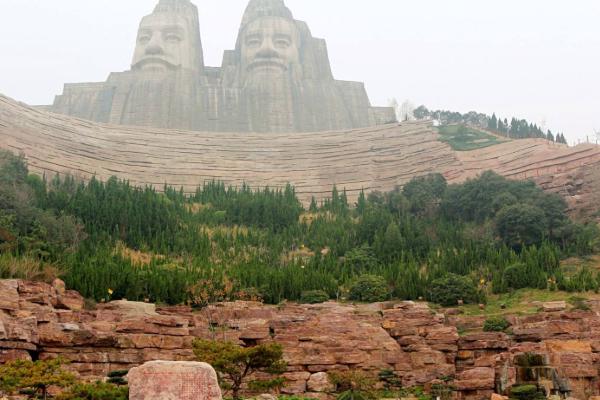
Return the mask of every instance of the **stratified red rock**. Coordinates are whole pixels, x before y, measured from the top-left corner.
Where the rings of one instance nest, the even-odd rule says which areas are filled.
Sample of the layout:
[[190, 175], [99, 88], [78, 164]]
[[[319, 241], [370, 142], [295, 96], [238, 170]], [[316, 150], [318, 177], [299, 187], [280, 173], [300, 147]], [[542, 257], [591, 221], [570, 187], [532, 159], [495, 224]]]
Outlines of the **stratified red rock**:
[[[11, 280], [0, 282], [0, 362], [22, 359], [51, 359], [60, 357], [70, 361], [69, 368], [85, 377], [102, 378], [110, 371], [128, 369], [153, 360], [195, 361], [191, 342], [197, 337], [218, 340], [227, 340], [244, 345], [252, 345], [275, 340], [283, 345], [288, 368], [283, 393], [305, 395], [325, 400], [331, 388], [327, 376], [327, 372], [360, 369], [374, 377], [384, 369], [392, 369], [406, 387], [421, 385], [427, 386], [449, 379], [464, 399], [489, 398], [494, 392], [501, 393], [517, 381], [518, 357], [526, 353], [539, 355], [560, 380], [567, 383], [574, 396], [583, 399], [599, 393], [600, 341], [600, 303], [590, 302], [591, 311], [554, 311], [522, 316], [509, 316], [512, 333], [480, 332], [485, 318], [456, 315], [448, 317], [434, 311], [425, 303], [409, 302], [350, 305], [331, 302], [317, 305], [301, 305], [290, 303], [277, 307], [254, 302], [222, 303], [194, 311], [188, 307], [157, 307], [153, 304], [119, 301], [98, 305], [96, 310], [82, 310], [82, 299], [56, 282], [52, 285]], [[457, 326], [473, 333], [460, 335]], [[66, 303], [66, 296], [73, 300]]]

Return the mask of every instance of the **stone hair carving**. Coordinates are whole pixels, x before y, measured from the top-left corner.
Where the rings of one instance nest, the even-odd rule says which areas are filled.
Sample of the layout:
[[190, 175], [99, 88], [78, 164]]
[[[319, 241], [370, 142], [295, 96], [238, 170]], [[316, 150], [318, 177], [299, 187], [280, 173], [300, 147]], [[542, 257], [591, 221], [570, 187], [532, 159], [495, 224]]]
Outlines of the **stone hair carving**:
[[325, 41], [313, 37], [306, 23], [295, 19], [282, 0], [251, 0], [243, 16], [235, 48], [225, 52], [221, 68], [204, 66], [197, 7], [188, 0], [160, 0], [152, 13], [142, 19], [137, 35], [131, 70], [110, 75], [106, 82], [65, 85], [63, 95], [57, 96], [50, 110], [56, 112], [105, 123], [147, 126], [205, 131], [242, 132], [301, 132], [348, 129], [382, 124], [395, 121], [394, 111], [390, 108], [371, 107], [364, 85], [358, 82], [337, 81], [333, 78]]

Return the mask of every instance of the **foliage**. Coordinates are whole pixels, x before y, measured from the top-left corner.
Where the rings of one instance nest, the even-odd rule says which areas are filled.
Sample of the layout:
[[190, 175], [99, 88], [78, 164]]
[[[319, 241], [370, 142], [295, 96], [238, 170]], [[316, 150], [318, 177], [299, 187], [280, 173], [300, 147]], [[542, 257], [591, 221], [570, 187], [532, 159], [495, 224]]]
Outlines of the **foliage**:
[[429, 300], [443, 306], [456, 306], [461, 300], [466, 304], [478, 302], [480, 299], [475, 286], [471, 279], [467, 277], [461, 276], [454, 274], [449, 274], [444, 277], [433, 281], [431, 284], [429, 294]]
[[449, 381], [453, 379], [451, 376], [446, 379], [442, 379], [442, 383], [438, 383], [432, 384], [431, 389], [431, 398], [434, 399], [444, 400], [448, 400], [452, 399], [456, 391], [456, 387], [450, 384], [449, 385]]
[[569, 305], [570, 303], [574, 310], [588, 311], [592, 310], [591, 309], [587, 302], [587, 299], [584, 298], [579, 296], [572, 296], [568, 299]]
[[214, 302], [243, 299], [277, 304], [284, 300], [299, 301], [305, 291], [324, 291], [329, 298], [341, 298], [364, 275], [376, 276], [378, 291], [367, 298], [354, 292], [353, 297], [361, 301], [428, 298], [432, 283], [450, 273], [467, 277], [483, 292], [507, 293], [519, 287], [574, 291], [600, 290], [600, 274], [593, 269], [582, 269], [573, 274], [564, 274], [559, 265], [560, 260], [572, 255], [587, 256], [598, 250], [600, 234], [596, 223], [578, 224], [568, 218], [564, 201], [559, 196], [546, 194], [532, 183], [508, 180], [490, 171], [462, 184], [448, 185], [442, 175], [434, 174], [418, 178], [389, 192], [361, 192], [355, 208], [350, 207], [345, 189], [332, 188], [330, 198], [312, 204], [310, 213], [304, 213], [293, 188], [232, 188], [220, 182], [207, 182], [191, 195], [165, 185], [162, 192], [149, 187], [137, 187], [115, 178], [102, 182], [94, 178], [85, 183], [64, 175], [49, 179], [29, 175], [23, 158], [0, 152], [0, 276], [50, 281], [59, 274], [69, 287], [96, 301], [109, 300], [122, 299], [203, 306]]
[[483, 330], [485, 332], [504, 332], [510, 327], [510, 323], [503, 317], [491, 317], [486, 319], [484, 323]]
[[513, 139], [534, 138], [541, 138], [560, 143], [567, 144], [564, 134], [558, 132], [555, 136], [549, 129], [545, 132], [535, 124], [523, 119], [513, 118], [510, 121], [506, 118], [499, 118], [494, 114], [491, 116], [473, 111], [463, 114], [456, 112], [441, 110], [429, 110], [423, 105], [414, 110], [414, 116], [418, 119], [425, 119], [429, 118], [438, 120], [442, 127], [461, 125], [467, 125], [470, 129], [475, 128], [490, 131], [498, 135], [508, 137]]
[[40, 191], [44, 191], [43, 185], [39, 179], [29, 178], [27, 174], [27, 168], [23, 157], [17, 157], [8, 152], [0, 150], [0, 251], [8, 250], [21, 254], [27, 254], [46, 260], [54, 260], [64, 252], [74, 250], [84, 237], [83, 228], [73, 216], [52, 213], [38, 208], [36, 196]]
[[413, 179], [403, 187], [402, 193], [409, 202], [411, 212], [418, 215], [426, 215], [430, 216], [434, 214], [447, 188], [447, 183], [443, 175], [437, 173], [427, 175], [423, 177], [417, 177]]
[[61, 266], [57, 263], [44, 261], [31, 255], [23, 256], [18, 256], [8, 253], [0, 254], [0, 279], [20, 279], [32, 281], [41, 281], [49, 283], [53, 281], [64, 272]]
[[331, 382], [335, 387], [336, 394], [338, 392], [337, 400], [371, 400], [376, 398], [376, 380], [359, 370], [349, 370], [347, 371], [338, 371], [330, 372], [329, 375]]
[[313, 399], [305, 397], [294, 395], [281, 395], [276, 398], [279, 400], [313, 400]]
[[519, 250], [527, 246], [537, 245], [541, 244], [545, 232], [544, 219], [545, 217], [543, 211], [539, 208], [531, 205], [523, 204], [518, 204], [502, 208], [497, 217], [497, 230], [498, 234], [506, 244], [511, 247]]
[[264, 373], [274, 375], [284, 373], [286, 365], [282, 358], [283, 352], [281, 345], [274, 343], [262, 344], [251, 347], [241, 347], [230, 342], [225, 342], [197, 339], [193, 343], [193, 351], [199, 361], [206, 362], [213, 366], [218, 373], [223, 384], [223, 378], [228, 381], [234, 399], [240, 399], [239, 393], [244, 382], [250, 379], [252, 386], [263, 390], [283, 385], [281, 378], [276, 377], [270, 380], [260, 379], [253, 379], [256, 373]]
[[349, 296], [350, 300], [365, 302], [376, 302], [388, 300], [390, 297], [390, 290], [386, 282], [382, 277], [374, 275], [362, 275], [354, 282], [350, 289]]
[[528, 384], [524, 385], [516, 385], [510, 388], [510, 394], [509, 398], [517, 400], [540, 400], [547, 399], [543, 389], [535, 385]]
[[496, 145], [505, 141], [491, 134], [460, 124], [462, 125], [447, 125], [439, 127], [438, 130], [440, 134], [440, 141], [447, 143], [456, 151], [469, 151]]
[[21, 360], [10, 362], [4, 365], [0, 365], [0, 389], [9, 393], [25, 389], [29, 389], [33, 391], [34, 396], [41, 395], [43, 399], [47, 399], [47, 391], [49, 386], [66, 387], [74, 383], [75, 379], [74, 375], [62, 369], [64, 362], [59, 359], [45, 361], [23, 361]]
[[129, 389], [125, 386], [119, 386], [109, 383], [95, 382], [97, 383], [79, 383], [71, 387], [66, 391], [57, 397], [55, 398], [58, 400], [127, 400], [129, 397]]
[[129, 371], [127, 370], [114, 370], [116, 371], [111, 371], [107, 376], [107, 382], [115, 385], [122, 386], [127, 385], [127, 381], [126, 378], [125, 378]]
[[379, 381], [383, 383], [384, 389], [389, 392], [393, 392], [398, 391], [402, 389], [402, 380], [393, 369], [385, 369], [380, 371], [378, 375]]
[[325, 302], [330, 299], [329, 295], [324, 291], [320, 290], [313, 290], [311, 291], [306, 291], [302, 293], [300, 301], [306, 304], [316, 304]]

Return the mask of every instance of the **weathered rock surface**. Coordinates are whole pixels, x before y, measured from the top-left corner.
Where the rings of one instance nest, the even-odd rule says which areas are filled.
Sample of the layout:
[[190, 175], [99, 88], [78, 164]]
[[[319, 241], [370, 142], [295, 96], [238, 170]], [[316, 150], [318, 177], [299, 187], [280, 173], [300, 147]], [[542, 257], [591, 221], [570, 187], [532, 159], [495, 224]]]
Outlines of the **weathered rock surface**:
[[[105, 125], [33, 109], [0, 95], [0, 148], [25, 153], [31, 170], [41, 174], [68, 173], [87, 180], [93, 176], [105, 180], [115, 175], [136, 185], [152, 185], [161, 190], [165, 181], [192, 194], [205, 181], [215, 179], [233, 185], [249, 184], [254, 187], [284, 187], [288, 182], [293, 184], [300, 199], [308, 204], [313, 194], [319, 199], [329, 194], [334, 184], [347, 190], [350, 201], [355, 201], [360, 191], [389, 191], [415, 177], [434, 172], [442, 173], [452, 183], [460, 182], [489, 169], [513, 179], [533, 179], [546, 190], [559, 193], [567, 199], [571, 208], [588, 215], [596, 211], [600, 202], [600, 146], [582, 145], [572, 148], [538, 139], [515, 140], [483, 149], [465, 152], [455, 152], [446, 144], [438, 141], [438, 136], [428, 122], [412, 122], [365, 129], [319, 133], [281, 133], [257, 134], [193, 132]], [[11, 296], [0, 294], [0, 302], [11, 302]]]
[[356, 198], [361, 190], [392, 190], [396, 185], [408, 182], [414, 175], [425, 175], [431, 172], [443, 172], [450, 178], [460, 171], [460, 165], [447, 145], [436, 140], [437, 136], [427, 121], [328, 133], [273, 133], [263, 134], [219, 133], [165, 130], [160, 129], [104, 125], [32, 109], [0, 95], [0, 148], [25, 154], [30, 168], [33, 172], [49, 174], [66, 173], [85, 179], [95, 176], [103, 181], [115, 175], [136, 185], [151, 185], [161, 189], [165, 182], [191, 193], [205, 181], [214, 179], [233, 185], [249, 184], [254, 187], [284, 187], [288, 183], [294, 184], [301, 200], [310, 202], [312, 194], [318, 197], [329, 194], [334, 183], [346, 189], [351, 200]]
[[221, 400], [221, 394], [215, 370], [209, 364], [194, 362], [181, 362], [153, 361], [131, 369], [127, 376], [130, 391], [129, 400]]
[[[70, 368], [86, 377], [105, 377], [109, 371], [128, 369], [153, 360], [194, 361], [191, 345], [195, 337], [232, 341], [249, 345], [275, 340], [283, 345], [288, 370], [284, 375], [287, 380], [282, 392], [288, 394], [304, 394], [323, 399], [332, 390], [326, 372], [358, 368], [374, 376], [384, 369], [393, 369], [404, 386], [427, 385], [449, 378], [464, 399], [489, 398], [493, 392], [502, 393], [518, 380], [520, 360], [526, 353], [537, 355], [563, 388], [568, 388], [574, 397], [583, 399], [599, 394], [600, 342], [600, 304], [590, 302], [592, 311], [558, 311], [511, 317], [512, 334], [480, 331], [484, 321], [479, 317], [457, 316], [448, 317], [434, 312], [424, 303], [402, 302], [354, 306], [330, 302], [317, 305], [288, 304], [282, 307], [268, 306], [252, 302], [239, 302], [214, 305], [194, 313], [188, 306], [156, 308], [152, 305], [120, 301], [99, 305], [96, 310], [63, 309], [58, 298], [68, 292], [58, 285], [14, 281], [0, 281], [0, 288], [13, 295], [13, 300], [0, 303], [0, 362], [30, 358], [49, 359], [61, 357], [71, 361]], [[459, 337], [458, 328], [468, 327], [470, 332]]]

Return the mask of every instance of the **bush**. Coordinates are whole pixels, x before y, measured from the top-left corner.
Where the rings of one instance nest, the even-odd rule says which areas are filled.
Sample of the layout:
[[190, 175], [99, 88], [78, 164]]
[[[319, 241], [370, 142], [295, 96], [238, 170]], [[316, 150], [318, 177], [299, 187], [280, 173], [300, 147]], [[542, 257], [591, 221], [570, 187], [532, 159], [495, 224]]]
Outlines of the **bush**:
[[65, 392], [57, 397], [57, 400], [127, 400], [129, 396], [129, 392], [128, 387], [122, 386], [117, 386], [107, 383], [97, 382], [93, 384], [79, 384], [75, 385]]
[[586, 311], [590, 311], [591, 309], [587, 302], [587, 299], [582, 297], [577, 296], [573, 296], [568, 299], [569, 304], [571, 304], [574, 310]]
[[506, 288], [511, 289], [519, 289], [527, 287], [527, 282], [524, 278], [526, 273], [524, 264], [519, 263], [510, 266], [506, 268], [503, 274], [503, 280]]
[[443, 278], [439, 279], [432, 282], [428, 300], [443, 306], [456, 306], [461, 299], [466, 304], [479, 302], [479, 297], [474, 283], [467, 277], [454, 274], [449, 274]]
[[363, 275], [357, 279], [350, 289], [349, 296], [350, 300], [365, 302], [369, 302], [370, 303], [388, 300], [390, 298], [391, 292], [385, 280], [381, 277], [373, 275]]
[[17, 360], [0, 366], [0, 391], [4, 391], [10, 394], [16, 392], [27, 391], [31, 393], [35, 396], [39, 394], [42, 398], [47, 399], [48, 387], [53, 386], [63, 388], [68, 386], [75, 382], [75, 377], [72, 373], [68, 372], [63, 369], [63, 361], [60, 359], [44, 361], [27, 361]]
[[546, 398], [544, 391], [535, 385], [515, 385], [510, 390], [510, 399], [523, 400], [541, 400]]
[[393, 369], [384, 369], [379, 372], [378, 377], [380, 382], [382, 383], [385, 390], [390, 391], [399, 391], [402, 387], [402, 380]]
[[329, 373], [330, 382], [335, 386], [336, 393], [338, 393], [337, 400], [371, 400], [377, 397], [375, 392], [376, 388], [376, 380], [365, 374], [364, 372], [356, 370], [350, 370], [346, 371], [338, 371]]
[[302, 292], [301, 297], [301, 303], [308, 304], [315, 304], [322, 303], [327, 301], [331, 298], [325, 291], [319, 290], [308, 291]]
[[231, 342], [225, 342], [197, 339], [193, 343], [193, 351], [198, 361], [205, 362], [213, 366], [219, 376], [223, 389], [230, 389], [234, 400], [241, 400], [240, 393], [243, 384], [248, 383], [249, 387], [264, 391], [281, 387], [285, 381], [279, 376], [268, 380], [267, 376], [281, 375], [285, 371], [287, 366], [283, 358], [283, 349], [281, 345], [274, 342], [262, 344], [252, 347], [241, 347]]
[[509, 328], [510, 324], [505, 318], [501, 317], [492, 317], [487, 319], [484, 323], [483, 330], [486, 332], [502, 332]]

